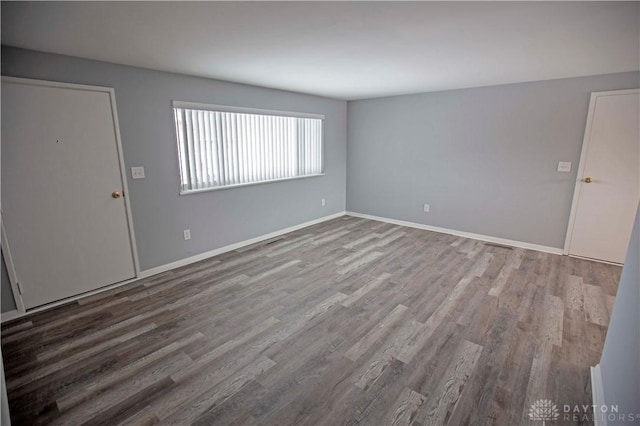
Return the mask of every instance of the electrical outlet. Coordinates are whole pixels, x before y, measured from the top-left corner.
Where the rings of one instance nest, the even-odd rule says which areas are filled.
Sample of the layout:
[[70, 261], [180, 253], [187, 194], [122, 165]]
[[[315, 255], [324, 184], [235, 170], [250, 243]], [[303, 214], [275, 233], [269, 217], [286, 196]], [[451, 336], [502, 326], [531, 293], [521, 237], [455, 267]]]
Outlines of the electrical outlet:
[[145, 178], [145, 174], [144, 167], [140, 166], [135, 166], [137, 167], [131, 167], [132, 180], [133, 179], [143, 179]]
[[429, 212], [430, 210], [430, 205], [428, 204], [424, 204], [423, 207], [423, 211], [425, 212]]
[[326, 205], [326, 200], [327, 199], [323, 198], [321, 200], [321, 205], [324, 206]]
[[184, 232], [184, 240], [190, 240], [191, 238], [191, 236], [190, 229], [186, 229], [182, 232]]

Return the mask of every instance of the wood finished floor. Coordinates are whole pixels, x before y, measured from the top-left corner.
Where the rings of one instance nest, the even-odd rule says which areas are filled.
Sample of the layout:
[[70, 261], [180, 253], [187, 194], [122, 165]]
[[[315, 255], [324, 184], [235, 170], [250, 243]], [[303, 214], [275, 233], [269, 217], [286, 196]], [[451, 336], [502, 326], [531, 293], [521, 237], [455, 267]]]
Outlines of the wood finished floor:
[[[270, 425], [309, 424], [427, 425], [434, 424], [542, 424], [528, 420], [528, 407], [539, 398], [551, 399], [557, 404], [591, 404], [589, 367], [599, 361], [620, 271], [619, 267], [462, 238], [352, 217], [342, 217], [41, 313], [2, 324], [2, 344], [12, 424], [178, 424]], [[568, 423], [561, 417], [555, 424]]]

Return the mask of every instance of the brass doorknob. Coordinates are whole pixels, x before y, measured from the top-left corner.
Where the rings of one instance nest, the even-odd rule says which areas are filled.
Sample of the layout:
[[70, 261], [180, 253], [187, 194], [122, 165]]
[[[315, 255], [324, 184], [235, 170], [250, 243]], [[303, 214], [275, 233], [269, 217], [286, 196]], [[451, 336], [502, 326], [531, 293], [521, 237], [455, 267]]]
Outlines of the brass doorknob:
[[590, 177], [586, 177], [584, 180], [585, 183], [592, 183], [593, 181], [594, 180]]
[[113, 193], [111, 194], [113, 198], [118, 199], [116, 198], [120, 198], [121, 195], [120, 192], [116, 191], [113, 191], [115, 192], [111, 192]]

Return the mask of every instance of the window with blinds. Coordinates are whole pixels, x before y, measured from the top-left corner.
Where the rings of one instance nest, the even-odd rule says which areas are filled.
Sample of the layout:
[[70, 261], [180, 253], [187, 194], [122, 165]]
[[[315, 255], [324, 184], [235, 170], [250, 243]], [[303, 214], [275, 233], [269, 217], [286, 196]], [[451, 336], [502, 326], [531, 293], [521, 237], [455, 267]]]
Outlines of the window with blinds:
[[323, 148], [322, 123], [324, 116], [242, 108], [187, 103], [175, 101], [173, 107], [177, 138], [182, 194], [192, 192], [318, 175], [323, 174]]

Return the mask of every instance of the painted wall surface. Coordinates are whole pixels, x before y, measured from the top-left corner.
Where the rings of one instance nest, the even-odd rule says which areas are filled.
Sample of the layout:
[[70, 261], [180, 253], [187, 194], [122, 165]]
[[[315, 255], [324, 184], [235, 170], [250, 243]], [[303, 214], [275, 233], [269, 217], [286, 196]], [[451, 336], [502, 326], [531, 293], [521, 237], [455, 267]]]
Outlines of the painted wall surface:
[[600, 362], [604, 396], [606, 405], [618, 405], [618, 414], [632, 414], [636, 416], [634, 422], [624, 421], [619, 416], [608, 420], [608, 425], [627, 424], [640, 424], [640, 355], [640, 205], [639, 205], [631, 240], [622, 272]]
[[[346, 152], [346, 102], [294, 93], [162, 72], [2, 46], [2, 75], [111, 87], [115, 89], [117, 107], [135, 231], [141, 270], [148, 269], [345, 210]], [[176, 100], [247, 107], [324, 114], [325, 172], [323, 176], [180, 196], [177, 152], [171, 100]], [[145, 166], [146, 180], [131, 180], [130, 170], [131, 166]], [[183, 241], [183, 229], [191, 229], [191, 240]], [[326, 198], [326, 207], [321, 207], [321, 198]]]
[[0, 257], [0, 312], [4, 313], [15, 310], [16, 306], [11, 287], [6, 266], [3, 258]]
[[[348, 102], [348, 118], [347, 210], [351, 211], [557, 248], [564, 245], [591, 92], [640, 87], [640, 72], [625, 73], [389, 97]], [[557, 172], [558, 161], [572, 161], [571, 173]], [[430, 204], [430, 213], [423, 212], [424, 203]]]

